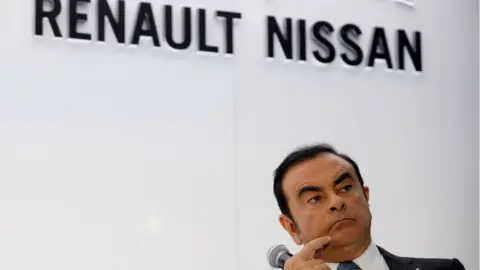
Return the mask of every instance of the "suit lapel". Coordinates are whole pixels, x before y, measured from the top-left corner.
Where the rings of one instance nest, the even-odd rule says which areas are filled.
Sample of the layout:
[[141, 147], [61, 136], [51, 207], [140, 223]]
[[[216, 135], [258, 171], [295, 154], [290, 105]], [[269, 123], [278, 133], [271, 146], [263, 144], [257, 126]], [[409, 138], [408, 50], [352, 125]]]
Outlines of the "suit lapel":
[[409, 258], [399, 257], [392, 254], [386, 251], [386, 250], [379, 246], [377, 246], [380, 252], [384, 258], [390, 270], [415, 270], [415, 266], [413, 264], [413, 260]]

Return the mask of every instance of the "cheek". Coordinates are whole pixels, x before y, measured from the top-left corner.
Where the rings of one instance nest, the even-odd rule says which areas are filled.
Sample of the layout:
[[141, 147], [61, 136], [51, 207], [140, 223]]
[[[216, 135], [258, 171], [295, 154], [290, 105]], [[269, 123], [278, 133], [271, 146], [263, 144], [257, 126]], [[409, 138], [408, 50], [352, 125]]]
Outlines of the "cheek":
[[364, 197], [359, 195], [360, 196], [355, 196], [353, 202], [352, 200], [353, 211], [358, 217], [362, 217], [364, 219], [368, 219], [370, 215], [369, 207], [368, 203]]
[[327, 232], [327, 230], [326, 226], [328, 223], [327, 218], [328, 220], [328, 215], [327, 215], [320, 209], [316, 209], [314, 210], [310, 210], [305, 216], [304, 224], [305, 226], [305, 232], [311, 236], [316, 237], [323, 235]]

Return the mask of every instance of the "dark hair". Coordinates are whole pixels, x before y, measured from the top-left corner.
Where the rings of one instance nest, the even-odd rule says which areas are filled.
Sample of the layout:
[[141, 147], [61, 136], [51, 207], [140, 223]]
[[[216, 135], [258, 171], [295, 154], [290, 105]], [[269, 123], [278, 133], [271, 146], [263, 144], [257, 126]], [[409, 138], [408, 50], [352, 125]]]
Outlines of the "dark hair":
[[358, 166], [355, 161], [348, 156], [344, 154], [337, 152], [333, 147], [328, 144], [322, 143], [324, 144], [319, 144], [302, 147], [295, 150], [288, 155], [281, 163], [276, 169], [274, 173], [274, 193], [279, 207], [282, 213], [287, 216], [293, 220], [288, 204], [286, 197], [283, 191], [282, 186], [283, 179], [288, 170], [294, 166], [303, 162], [314, 158], [321, 154], [328, 153], [336, 155], [344, 159], [352, 165], [359, 180], [362, 187], [365, 186]]

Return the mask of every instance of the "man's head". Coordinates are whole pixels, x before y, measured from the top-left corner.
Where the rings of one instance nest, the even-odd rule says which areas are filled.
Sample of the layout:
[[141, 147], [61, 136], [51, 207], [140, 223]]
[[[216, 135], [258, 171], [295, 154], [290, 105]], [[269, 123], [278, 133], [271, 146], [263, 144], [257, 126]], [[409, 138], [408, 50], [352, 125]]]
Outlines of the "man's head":
[[[301, 245], [322, 236], [330, 236], [331, 240], [329, 249], [333, 252], [343, 249], [356, 248], [363, 248], [370, 240], [371, 215], [368, 204], [369, 194], [369, 189], [365, 186], [357, 164], [349, 157], [338, 152], [330, 146], [325, 144], [319, 144], [298, 149], [287, 156], [275, 171], [274, 184], [274, 192], [281, 211], [280, 222], [284, 229], [289, 233], [296, 244]], [[342, 258], [330, 253], [331, 258]]]

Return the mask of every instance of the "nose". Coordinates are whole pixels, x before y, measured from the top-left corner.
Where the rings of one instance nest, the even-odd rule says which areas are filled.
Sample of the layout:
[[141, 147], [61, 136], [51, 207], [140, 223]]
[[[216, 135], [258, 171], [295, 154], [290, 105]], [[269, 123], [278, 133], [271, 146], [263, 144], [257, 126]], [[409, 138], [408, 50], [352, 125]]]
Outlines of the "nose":
[[330, 205], [329, 210], [330, 212], [341, 211], [345, 210], [346, 206], [344, 198], [335, 194], [332, 194], [330, 198]]

